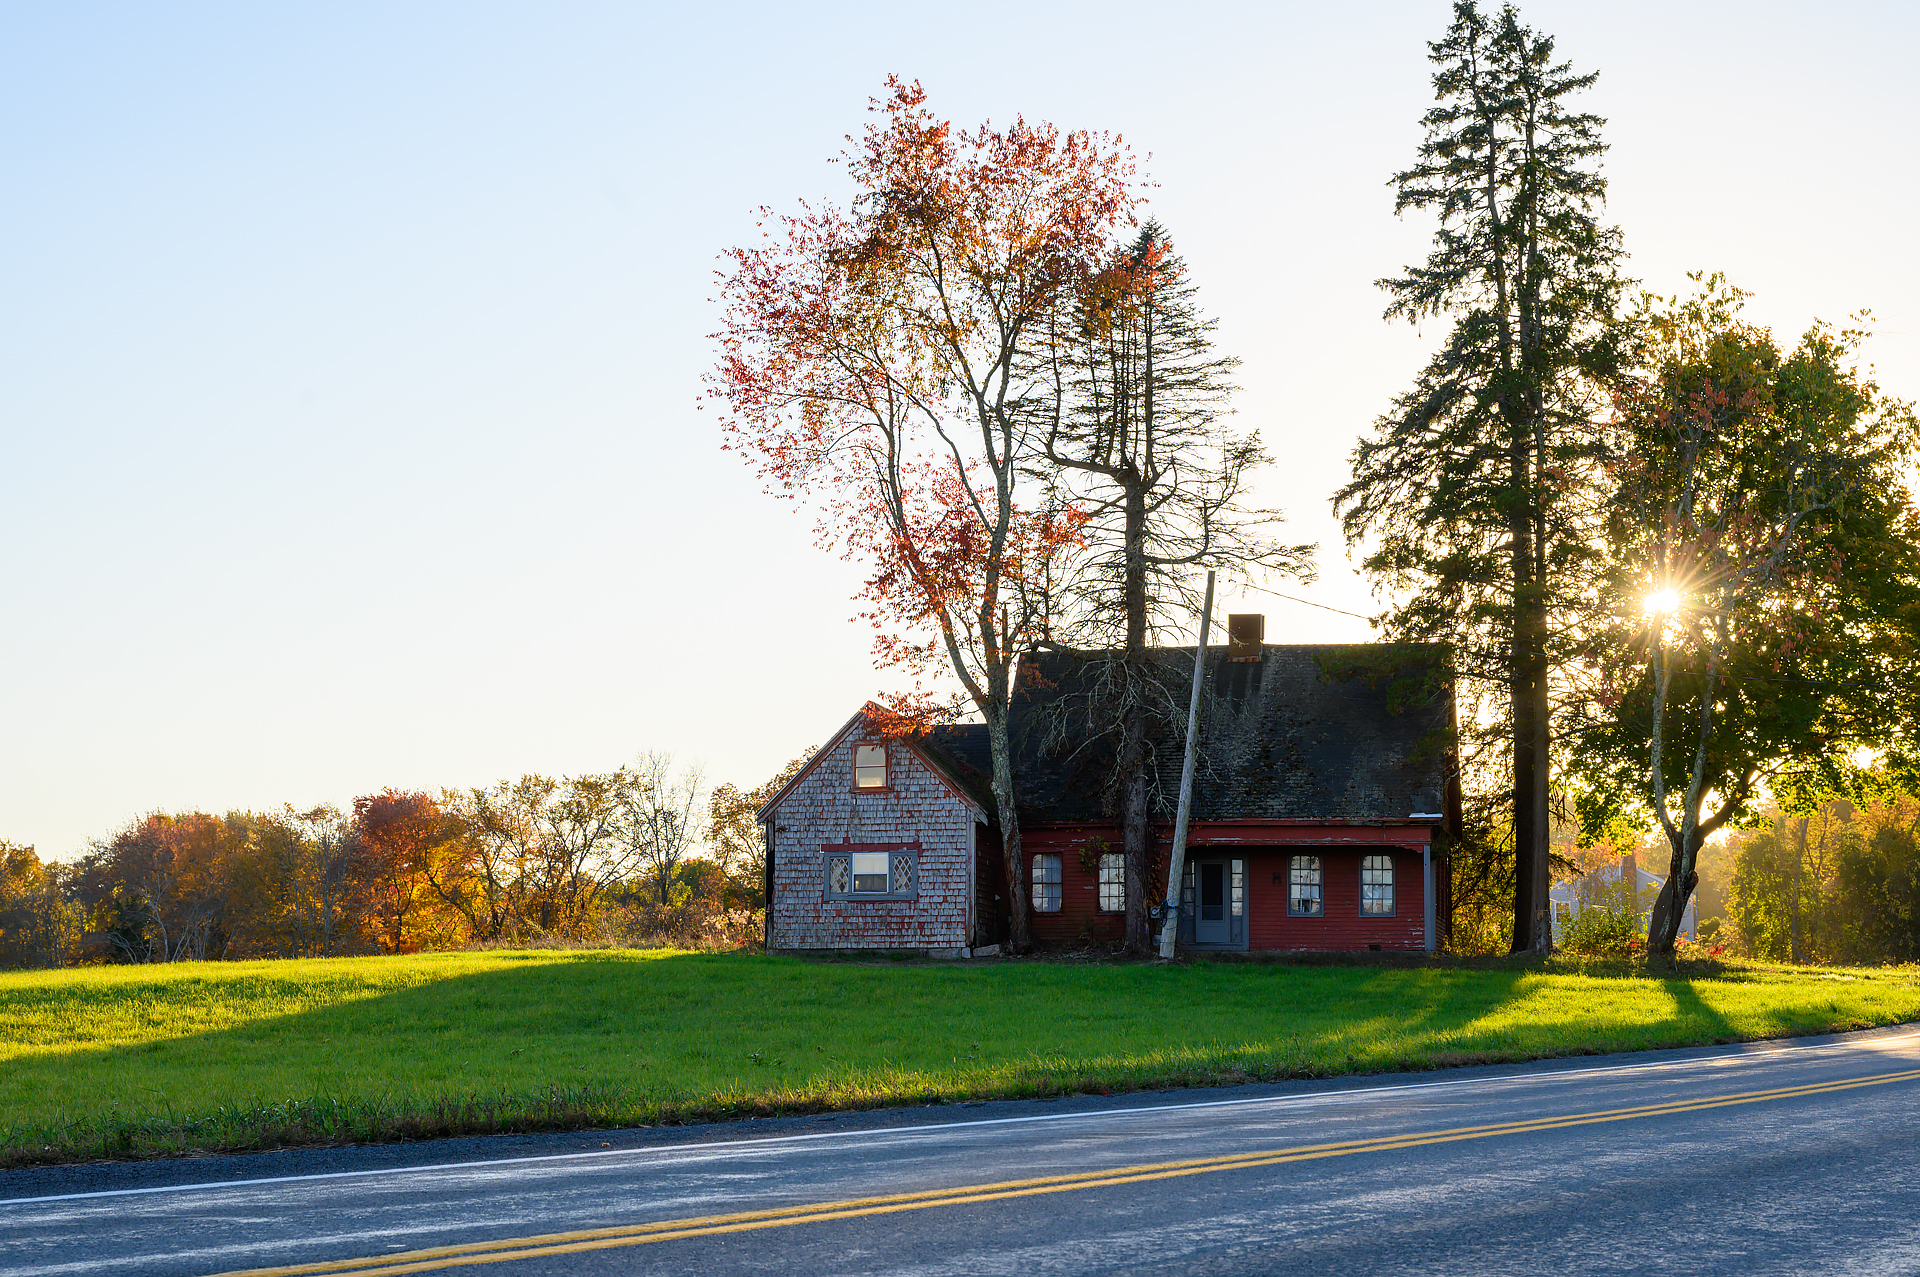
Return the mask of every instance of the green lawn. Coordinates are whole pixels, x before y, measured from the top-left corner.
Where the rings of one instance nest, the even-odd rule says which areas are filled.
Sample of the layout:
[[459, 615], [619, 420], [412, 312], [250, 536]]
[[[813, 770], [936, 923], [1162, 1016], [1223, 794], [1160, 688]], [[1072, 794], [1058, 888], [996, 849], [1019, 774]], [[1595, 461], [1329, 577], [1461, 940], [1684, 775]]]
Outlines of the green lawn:
[[749, 1114], [1340, 1074], [1735, 1040], [1920, 1020], [1920, 971], [1729, 967], [1680, 979], [1572, 964], [1389, 965], [818, 962], [751, 954], [537, 951], [0, 973], [0, 1164], [316, 1142], [687, 1121]]

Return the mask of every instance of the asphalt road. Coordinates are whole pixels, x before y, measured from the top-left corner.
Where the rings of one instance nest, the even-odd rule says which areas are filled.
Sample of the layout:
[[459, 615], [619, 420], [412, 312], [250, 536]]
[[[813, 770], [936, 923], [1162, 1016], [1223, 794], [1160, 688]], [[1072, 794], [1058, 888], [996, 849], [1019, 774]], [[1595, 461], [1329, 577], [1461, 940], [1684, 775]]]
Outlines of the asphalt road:
[[1185, 1274], [1476, 1272], [1874, 1273], [1920, 1271], [1920, 1028], [1549, 1065], [1216, 1091], [933, 1109], [778, 1123], [328, 1151], [0, 1174], [0, 1274], [400, 1273], [462, 1270], [492, 1274], [652, 1273]]

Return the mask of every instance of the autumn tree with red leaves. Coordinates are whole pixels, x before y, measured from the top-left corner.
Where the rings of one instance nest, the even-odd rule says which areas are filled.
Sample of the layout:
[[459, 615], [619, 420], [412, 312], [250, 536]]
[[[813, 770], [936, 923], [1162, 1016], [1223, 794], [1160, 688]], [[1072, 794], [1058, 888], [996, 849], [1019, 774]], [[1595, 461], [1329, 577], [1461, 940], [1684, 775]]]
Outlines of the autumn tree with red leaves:
[[366, 854], [371, 920], [387, 952], [407, 953], [453, 938], [432, 886], [446, 879], [445, 864], [464, 855], [461, 824], [429, 794], [390, 788], [354, 799], [353, 822]]
[[917, 730], [969, 704], [988, 729], [1016, 947], [1029, 942], [1027, 892], [1015, 810], [1008, 718], [1017, 655], [1048, 632], [1060, 561], [1074, 551], [1083, 514], [1054, 500], [1025, 470], [1042, 451], [1033, 433], [1049, 393], [1034, 345], [1045, 340], [1048, 317], [1108, 261], [1112, 237], [1134, 208], [1132, 160], [1118, 138], [1018, 120], [1006, 128], [958, 129], [929, 112], [921, 85], [891, 77], [888, 97], [872, 104], [879, 119], [841, 155], [857, 193], [848, 207], [804, 205], [791, 216], [765, 212], [763, 244], [731, 250], [721, 284], [721, 356], [709, 390], [723, 408], [727, 446], [744, 452], [776, 494], [816, 502], [822, 543], [871, 566], [863, 594], [879, 664], [921, 675], [949, 673], [963, 691], [948, 703], [922, 691], [888, 700], [890, 730]]

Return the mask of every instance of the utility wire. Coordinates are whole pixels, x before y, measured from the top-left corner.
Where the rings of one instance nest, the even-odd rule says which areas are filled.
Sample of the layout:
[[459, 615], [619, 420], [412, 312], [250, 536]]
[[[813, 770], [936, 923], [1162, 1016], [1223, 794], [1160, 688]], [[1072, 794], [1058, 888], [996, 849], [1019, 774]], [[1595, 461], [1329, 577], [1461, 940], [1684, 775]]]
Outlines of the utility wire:
[[1367, 616], [1276, 591], [1260, 586], [1248, 584], [1246, 588], [1262, 592], [1291, 601], [1371, 622], [1373, 618]]
[[[1720, 672], [1714, 676], [1722, 681], [1734, 681], [1802, 685], [1845, 690], [1883, 690], [1884, 685], [1855, 683], [1829, 679], [1814, 679], [1779, 676], [1742, 675]], [[1373, 623], [1374, 618], [1249, 583], [1245, 588], [1265, 593], [1280, 598]], [[1510, 677], [1492, 676], [1465, 671], [1456, 671], [1456, 676], [1503, 684], [1510, 682]], [[1681, 670], [1675, 673], [1690, 675], [1695, 678], [1704, 678], [1705, 674]]]

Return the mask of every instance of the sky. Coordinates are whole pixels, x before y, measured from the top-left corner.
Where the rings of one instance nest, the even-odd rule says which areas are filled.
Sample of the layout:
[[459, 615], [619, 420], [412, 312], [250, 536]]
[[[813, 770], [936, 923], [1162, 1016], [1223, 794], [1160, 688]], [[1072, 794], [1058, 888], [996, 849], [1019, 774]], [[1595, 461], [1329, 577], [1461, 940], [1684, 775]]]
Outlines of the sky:
[[[0, 4], [0, 752], [0, 837], [68, 859], [144, 812], [347, 804], [356, 794], [612, 769], [642, 750], [670, 751], [714, 780], [756, 785], [883, 688], [850, 600], [862, 573], [814, 543], [807, 512], [765, 496], [700, 409], [720, 252], [753, 237], [756, 207], [846, 197], [833, 157], [892, 72], [924, 82], [934, 109], [962, 123], [1028, 118], [1118, 133], [1148, 163], [1153, 199], [1240, 368], [1239, 416], [1277, 455], [1258, 492], [1321, 548], [1316, 582], [1276, 587], [1324, 606], [1229, 595], [1220, 611], [1264, 611], [1269, 642], [1359, 641], [1372, 603], [1327, 507], [1354, 442], [1412, 377], [1438, 333], [1385, 324], [1376, 280], [1424, 256], [1432, 223], [1394, 218], [1387, 178], [1412, 160], [1431, 93], [1426, 48], [1450, 16], [1446, 3], [1260, 4], [687, 5], [528, 3], [99, 4]], [[1747, 314], [1791, 341], [1813, 320], [1875, 312], [1870, 354], [1888, 391], [1920, 396], [1918, 7], [1901, 3], [1531, 3], [1521, 16], [1599, 80], [1583, 105], [1607, 118], [1609, 205], [1644, 287], [1673, 294], [1691, 269], [1718, 269], [1755, 294]]]

